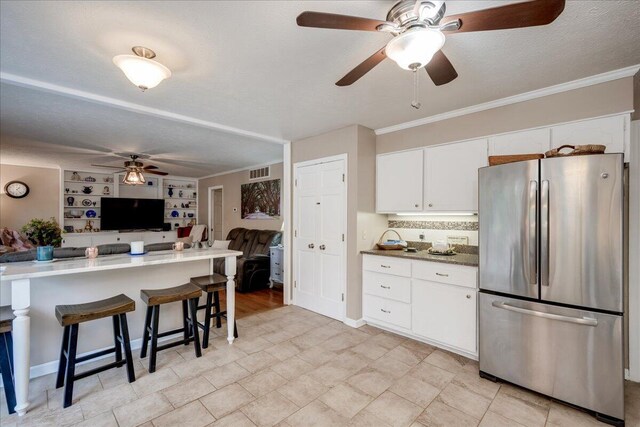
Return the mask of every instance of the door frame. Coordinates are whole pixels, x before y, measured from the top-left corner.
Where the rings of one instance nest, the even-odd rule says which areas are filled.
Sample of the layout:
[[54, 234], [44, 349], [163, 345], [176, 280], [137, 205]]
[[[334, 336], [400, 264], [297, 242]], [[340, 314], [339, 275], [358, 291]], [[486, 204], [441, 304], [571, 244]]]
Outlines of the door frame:
[[297, 228], [296, 202], [297, 198], [297, 172], [298, 168], [341, 160], [343, 161], [344, 171], [343, 211], [344, 219], [344, 226], [343, 230], [345, 238], [342, 248], [342, 258], [343, 276], [342, 293], [344, 296], [341, 309], [343, 323], [347, 318], [347, 301], [349, 297], [347, 284], [348, 276], [347, 248], [348, 244], [348, 181], [349, 177], [348, 172], [348, 153], [293, 163], [293, 176], [291, 212], [292, 220], [292, 233], [291, 240], [292, 244], [291, 263], [291, 280], [293, 283], [291, 290], [291, 304], [296, 305], [296, 293], [297, 285], [296, 281], [297, 273], [296, 269], [297, 245], [297, 239], [295, 235]]
[[213, 213], [211, 208], [211, 204], [213, 196], [213, 192], [216, 190], [221, 190], [222, 203], [221, 216], [222, 222], [221, 220], [222, 228], [222, 239], [224, 239], [224, 194], [224, 190], [223, 185], [212, 186], [208, 187], [207, 196], [208, 203], [207, 212], [208, 210], [207, 237], [208, 235], [210, 240], [213, 236], [211, 236], [211, 230], [213, 217]]

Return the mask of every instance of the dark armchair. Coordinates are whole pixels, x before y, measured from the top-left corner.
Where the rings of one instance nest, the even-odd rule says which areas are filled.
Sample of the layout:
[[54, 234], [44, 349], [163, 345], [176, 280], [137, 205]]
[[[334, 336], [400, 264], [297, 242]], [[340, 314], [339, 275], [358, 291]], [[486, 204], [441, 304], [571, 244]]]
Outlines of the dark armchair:
[[[268, 286], [270, 273], [270, 265], [269, 246], [278, 245], [281, 241], [281, 232], [272, 230], [260, 230], [240, 228], [234, 228], [228, 234], [226, 240], [230, 240], [229, 249], [235, 250], [243, 252], [243, 256], [237, 258], [237, 264], [236, 286], [238, 291], [243, 292], [247, 292], [263, 288]], [[224, 259], [216, 259], [214, 262], [214, 272], [224, 274]]]

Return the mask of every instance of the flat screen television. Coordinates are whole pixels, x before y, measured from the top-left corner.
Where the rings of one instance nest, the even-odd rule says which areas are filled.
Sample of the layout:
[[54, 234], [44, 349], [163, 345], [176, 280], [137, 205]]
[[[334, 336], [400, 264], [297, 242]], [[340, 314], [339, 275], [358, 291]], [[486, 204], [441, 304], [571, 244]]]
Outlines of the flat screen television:
[[116, 198], [102, 197], [100, 204], [101, 211], [100, 226], [101, 230], [135, 230], [162, 229], [164, 222], [164, 201], [160, 199], [117, 198]]

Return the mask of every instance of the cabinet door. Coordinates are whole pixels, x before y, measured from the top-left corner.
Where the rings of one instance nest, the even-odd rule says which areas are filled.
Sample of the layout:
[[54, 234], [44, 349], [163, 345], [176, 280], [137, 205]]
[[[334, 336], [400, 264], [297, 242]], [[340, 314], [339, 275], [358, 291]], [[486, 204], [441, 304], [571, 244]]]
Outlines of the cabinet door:
[[512, 133], [489, 138], [489, 155], [505, 155], [528, 154], [543, 154], [550, 149], [551, 133], [550, 128], [544, 128]]
[[476, 290], [428, 281], [412, 279], [412, 329], [415, 334], [471, 353], [476, 353], [476, 311]]
[[423, 205], [423, 149], [395, 153], [385, 154], [377, 156], [376, 177], [376, 211], [383, 213], [408, 212], [417, 212], [422, 211]]
[[64, 247], [88, 247], [92, 245], [92, 241], [91, 236], [87, 235], [88, 236], [64, 236], [61, 246]]
[[556, 126], [552, 128], [552, 144], [554, 148], [564, 145], [577, 145], [598, 144], [607, 146], [606, 153], [623, 153], [625, 148], [625, 123], [626, 117], [622, 115], [620, 116], [608, 117]]
[[425, 148], [425, 211], [468, 211], [473, 212], [477, 211], [478, 177], [478, 169], [487, 165], [487, 139], [477, 140]]

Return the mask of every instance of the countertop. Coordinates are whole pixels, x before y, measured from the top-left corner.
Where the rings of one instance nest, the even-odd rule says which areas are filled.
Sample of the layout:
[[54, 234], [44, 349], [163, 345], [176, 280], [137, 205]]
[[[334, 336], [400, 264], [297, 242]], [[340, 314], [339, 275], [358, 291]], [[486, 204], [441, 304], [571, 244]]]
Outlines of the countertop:
[[32, 261], [9, 263], [4, 264], [0, 277], [0, 281], [6, 281], [63, 275], [99, 271], [184, 262], [213, 259], [214, 258], [234, 257], [242, 255], [242, 252], [218, 249], [188, 249], [180, 252], [172, 251], [154, 251], [143, 255], [135, 256], [127, 254], [98, 256], [94, 259], [81, 258], [57, 259], [53, 262], [39, 264]]
[[449, 256], [435, 255], [429, 254], [425, 249], [414, 253], [401, 251], [402, 250], [383, 250], [373, 249], [371, 250], [360, 251], [363, 254], [394, 257], [427, 261], [443, 263], [477, 267], [479, 263], [479, 256], [475, 254], [459, 253], [455, 255]]

